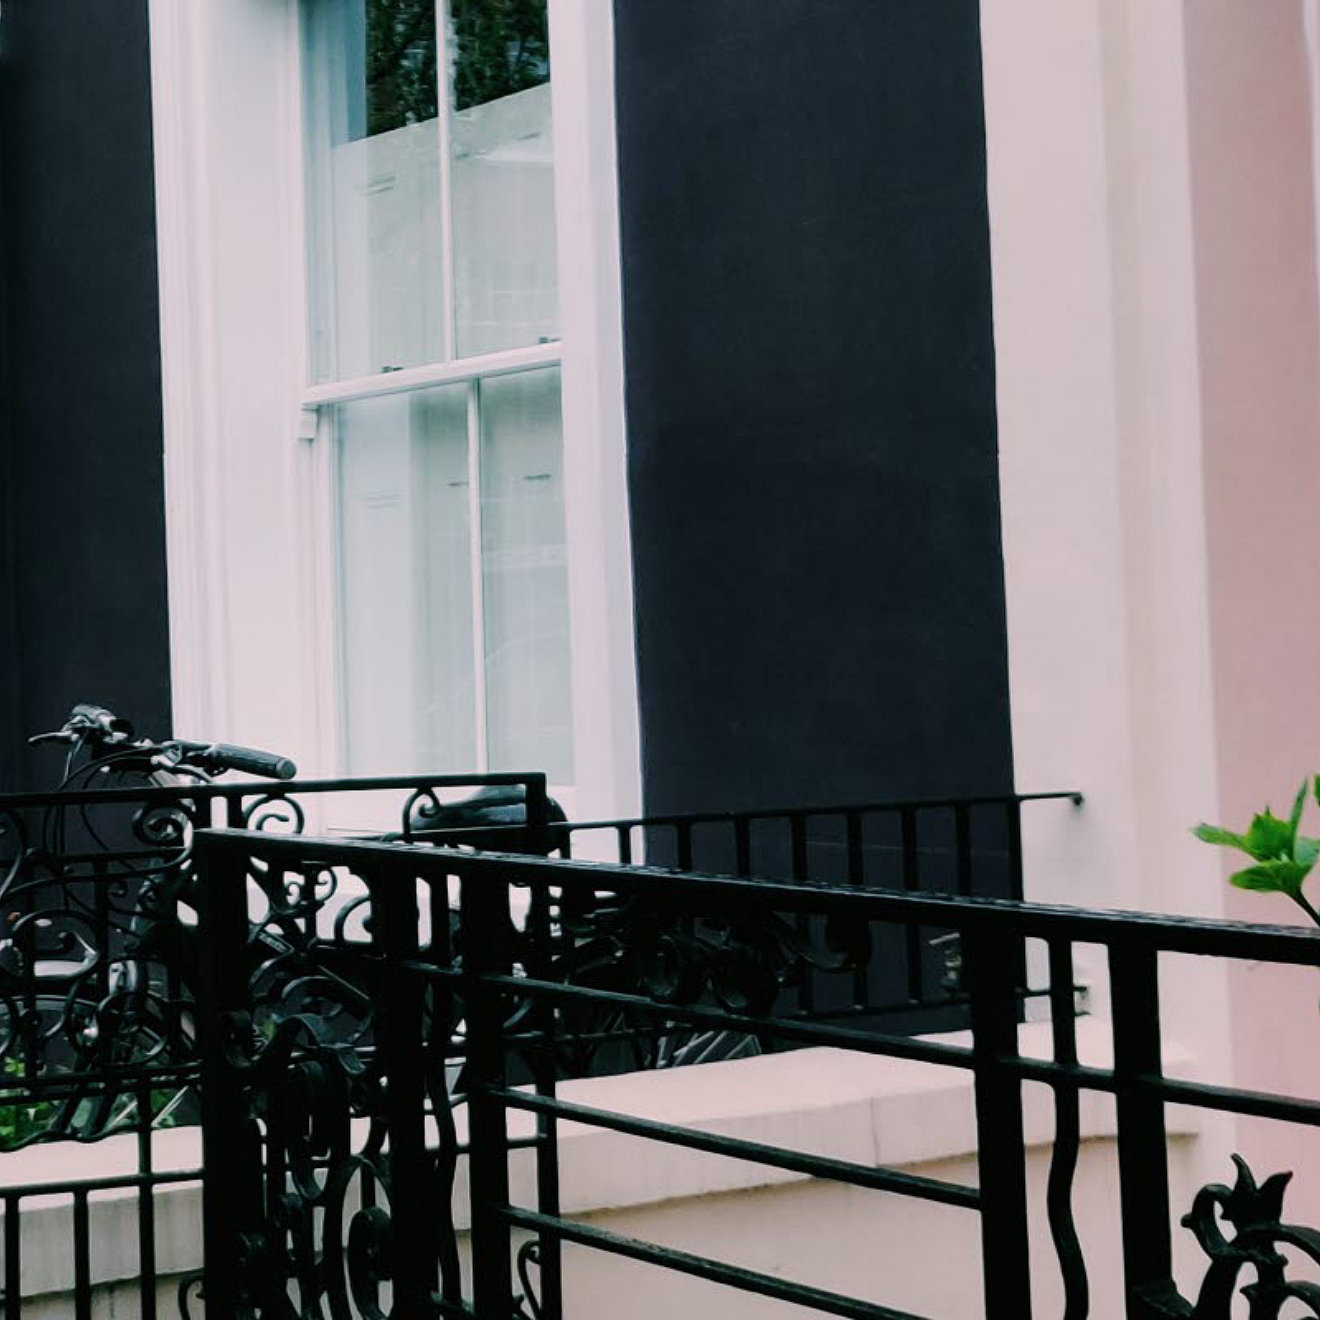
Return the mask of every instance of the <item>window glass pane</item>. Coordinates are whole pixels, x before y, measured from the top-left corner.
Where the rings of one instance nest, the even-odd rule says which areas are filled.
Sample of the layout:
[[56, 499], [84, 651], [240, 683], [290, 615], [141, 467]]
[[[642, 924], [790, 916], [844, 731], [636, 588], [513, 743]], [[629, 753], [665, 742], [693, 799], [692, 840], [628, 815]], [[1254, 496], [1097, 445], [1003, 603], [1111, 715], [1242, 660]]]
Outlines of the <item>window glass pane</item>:
[[351, 773], [464, 772], [477, 766], [466, 386], [459, 386], [353, 402], [335, 410], [339, 453], [339, 531], [342, 595], [341, 621], [347, 763]]
[[304, 5], [305, 120], [307, 140], [310, 317], [313, 370], [317, 380], [350, 378], [443, 359], [445, 308], [435, 0], [312, 0]]
[[572, 713], [559, 376], [555, 370], [492, 379], [481, 384], [481, 501], [488, 753], [493, 768], [544, 769], [554, 784], [573, 783]]
[[450, 49], [452, 64], [451, 180], [457, 352], [464, 357], [558, 338], [558, 319], [549, 54], [546, 0], [450, 0]]

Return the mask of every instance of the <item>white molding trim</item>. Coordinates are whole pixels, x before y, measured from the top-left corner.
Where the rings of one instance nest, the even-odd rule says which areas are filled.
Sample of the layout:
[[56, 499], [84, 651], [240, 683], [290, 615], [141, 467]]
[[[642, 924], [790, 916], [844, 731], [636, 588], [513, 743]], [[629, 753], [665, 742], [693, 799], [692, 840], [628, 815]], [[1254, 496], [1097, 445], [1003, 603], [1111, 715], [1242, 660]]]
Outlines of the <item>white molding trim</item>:
[[307, 409], [435, 386], [461, 383], [559, 364], [562, 356], [562, 345], [557, 341], [446, 362], [435, 363], [379, 374], [312, 386], [302, 392], [303, 407]]
[[[335, 559], [328, 404], [558, 365], [562, 369], [565, 494], [569, 565], [577, 806], [592, 815], [635, 814], [641, 802], [625, 432], [611, 0], [549, 0], [561, 310], [565, 340], [347, 381], [307, 385], [297, 5], [291, 0], [150, 0], [158, 225], [172, 679], [177, 727], [194, 735], [269, 742], [317, 771], [336, 771], [343, 738], [338, 708]], [[229, 82], [226, 69], [242, 69], [253, 87]]]
[[211, 199], [205, 157], [194, 145], [207, 139], [206, 60], [199, 58], [200, 30], [195, 7], [175, 0], [149, 0], [161, 348], [170, 657], [174, 727], [195, 736], [216, 736], [231, 723], [231, 691], [227, 664], [217, 664], [229, 632], [229, 608], [223, 564], [226, 517], [217, 396], [219, 369], [215, 319], [204, 312], [215, 304]]
[[576, 771], [575, 807], [579, 814], [634, 815], [641, 807], [640, 738], [636, 673], [631, 539], [628, 500], [612, 0], [549, 0], [561, 326], [563, 338], [562, 392], [566, 518], [568, 540]]

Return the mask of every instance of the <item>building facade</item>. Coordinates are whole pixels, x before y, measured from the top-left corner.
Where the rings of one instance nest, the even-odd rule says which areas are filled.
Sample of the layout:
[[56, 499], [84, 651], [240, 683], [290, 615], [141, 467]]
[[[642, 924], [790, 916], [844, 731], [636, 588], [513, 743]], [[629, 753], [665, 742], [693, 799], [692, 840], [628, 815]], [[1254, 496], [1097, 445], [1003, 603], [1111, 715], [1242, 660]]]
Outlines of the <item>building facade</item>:
[[[1307, 604], [1320, 538], [1320, 317], [1316, 273], [1314, 13], [1305, 3], [1009, 0], [552, 0], [545, 6], [248, 0], [5, 0], [0, 15], [0, 187], [5, 555], [1, 567], [3, 770], [18, 785], [41, 778], [16, 747], [85, 695], [121, 706], [148, 728], [278, 747], [313, 773], [541, 766], [578, 815], [1076, 787], [1088, 805], [1029, 827], [1031, 898], [1267, 918], [1261, 899], [1225, 893], [1218, 862], [1187, 837], [1198, 818], [1237, 822], [1317, 768], [1320, 620]], [[1311, 981], [1215, 980], [1190, 966], [1171, 978], [1167, 1011], [1205, 1072], [1314, 1094]]]

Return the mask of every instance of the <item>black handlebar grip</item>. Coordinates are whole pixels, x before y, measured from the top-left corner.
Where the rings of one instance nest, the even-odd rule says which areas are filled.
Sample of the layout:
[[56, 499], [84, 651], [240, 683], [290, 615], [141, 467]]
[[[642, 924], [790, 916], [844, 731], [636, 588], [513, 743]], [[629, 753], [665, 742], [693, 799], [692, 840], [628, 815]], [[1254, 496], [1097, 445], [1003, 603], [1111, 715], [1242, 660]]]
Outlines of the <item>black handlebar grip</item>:
[[285, 780], [294, 778], [297, 773], [296, 764], [289, 758], [257, 749], [220, 743], [207, 746], [206, 756], [217, 769], [228, 769], [274, 779]]
[[97, 728], [107, 734], [120, 734], [132, 737], [133, 727], [130, 721], [116, 715], [106, 708], [86, 703], [80, 703], [73, 706], [70, 716], [70, 722], [84, 723]]

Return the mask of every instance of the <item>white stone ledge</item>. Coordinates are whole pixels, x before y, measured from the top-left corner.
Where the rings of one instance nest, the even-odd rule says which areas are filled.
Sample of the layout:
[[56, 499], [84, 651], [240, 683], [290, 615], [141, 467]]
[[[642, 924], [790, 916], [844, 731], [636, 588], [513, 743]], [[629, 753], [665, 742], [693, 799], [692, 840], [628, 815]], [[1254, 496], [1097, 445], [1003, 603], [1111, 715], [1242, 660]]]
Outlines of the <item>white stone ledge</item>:
[[[558, 1094], [566, 1101], [644, 1119], [875, 1167], [904, 1167], [968, 1156], [976, 1151], [973, 1081], [971, 1071], [822, 1047], [717, 1064], [563, 1083]], [[801, 1174], [622, 1134], [575, 1122], [559, 1123], [561, 1202], [564, 1213], [585, 1214], [801, 1181]], [[109, 1178], [137, 1172], [137, 1138], [119, 1135], [87, 1146], [67, 1143], [0, 1155], [0, 1191], [40, 1183]], [[22, 1218], [25, 1295], [32, 1296], [72, 1289], [71, 1199], [67, 1196], [25, 1198]], [[134, 1278], [137, 1272], [138, 1195], [132, 1188], [95, 1194], [90, 1207], [92, 1274], [97, 1283]], [[200, 1267], [201, 1195], [196, 1183], [156, 1189], [157, 1265], [162, 1274], [184, 1273]], [[152, 1149], [158, 1171], [183, 1171], [200, 1167], [200, 1134], [195, 1128], [157, 1132]], [[1053, 1142], [1053, 1100], [1046, 1085], [1027, 1084], [1024, 1101], [1026, 1141], [1033, 1148]], [[1112, 1036], [1107, 1023], [1089, 1018], [1077, 1021], [1080, 1063], [1101, 1068], [1112, 1067]], [[1082, 1091], [1082, 1139], [1112, 1138], [1116, 1130], [1112, 1097]], [[522, 1148], [510, 1154], [512, 1198], [525, 1206], [535, 1203], [535, 1152]], [[1019, 1028], [1020, 1049], [1027, 1057], [1052, 1058], [1050, 1024], [1033, 1022]], [[454, 1214], [460, 1231], [469, 1224], [466, 1160], [459, 1163]], [[1168, 1108], [1169, 1135], [1189, 1135], [1199, 1130], [1195, 1110]], [[1168, 1074], [1188, 1076], [1192, 1060], [1185, 1050], [1169, 1045], [1164, 1062]], [[532, 1114], [510, 1112], [510, 1136], [529, 1136], [536, 1127]], [[927, 1038], [954, 1044], [971, 1044], [968, 1032]], [[461, 1138], [465, 1138], [466, 1114], [462, 1108], [455, 1115]]]

